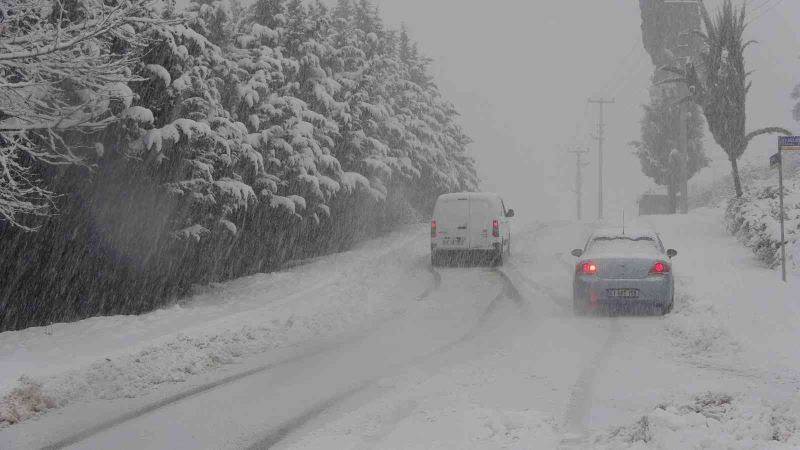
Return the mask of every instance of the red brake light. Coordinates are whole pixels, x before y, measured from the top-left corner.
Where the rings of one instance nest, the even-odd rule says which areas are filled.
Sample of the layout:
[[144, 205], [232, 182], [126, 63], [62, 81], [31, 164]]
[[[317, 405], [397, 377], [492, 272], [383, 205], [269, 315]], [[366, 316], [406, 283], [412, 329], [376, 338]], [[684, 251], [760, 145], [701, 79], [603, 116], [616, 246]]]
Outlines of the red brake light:
[[436, 238], [437, 236], [437, 224], [435, 220], [434, 219], [431, 223], [431, 238]]
[[596, 275], [597, 273], [598, 268], [596, 264], [591, 262], [586, 262], [581, 265], [581, 270], [584, 275]]
[[494, 238], [500, 237], [499, 222], [499, 220], [494, 219], [492, 225], [492, 234]]
[[650, 273], [653, 274], [665, 274], [670, 272], [670, 268], [666, 263], [662, 262], [656, 262], [652, 268], [651, 269]]

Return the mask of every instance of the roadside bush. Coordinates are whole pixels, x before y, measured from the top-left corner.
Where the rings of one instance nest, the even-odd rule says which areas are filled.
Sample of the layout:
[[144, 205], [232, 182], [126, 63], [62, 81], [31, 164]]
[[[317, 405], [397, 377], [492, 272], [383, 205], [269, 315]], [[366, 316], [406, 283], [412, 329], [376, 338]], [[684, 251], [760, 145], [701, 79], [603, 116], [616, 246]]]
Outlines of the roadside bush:
[[[775, 177], [755, 182], [742, 198], [728, 200], [725, 217], [727, 230], [738, 238], [742, 243], [753, 251], [761, 261], [772, 269], [781, 265], [780, 238], [780, 212], [778, 183]], [[800, 180], [789, 176], [785, 183], [785, 235], [787, 243], [787, 264], [790, 269], [800, 270]]]

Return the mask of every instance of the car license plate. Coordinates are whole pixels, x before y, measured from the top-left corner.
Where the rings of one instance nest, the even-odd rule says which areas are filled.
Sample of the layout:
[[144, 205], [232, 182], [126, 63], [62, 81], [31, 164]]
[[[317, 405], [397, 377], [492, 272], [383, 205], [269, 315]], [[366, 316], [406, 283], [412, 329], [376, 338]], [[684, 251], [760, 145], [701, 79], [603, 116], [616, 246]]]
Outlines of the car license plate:
[[639, 298], [639, 289], [608, 289], [607, 292], [608, 297], [617, 298]]
[[443, 240], [443, 245], [446, 246], [459, 246], [463, 245], [464, 239], [463, 237], [445, 237]]

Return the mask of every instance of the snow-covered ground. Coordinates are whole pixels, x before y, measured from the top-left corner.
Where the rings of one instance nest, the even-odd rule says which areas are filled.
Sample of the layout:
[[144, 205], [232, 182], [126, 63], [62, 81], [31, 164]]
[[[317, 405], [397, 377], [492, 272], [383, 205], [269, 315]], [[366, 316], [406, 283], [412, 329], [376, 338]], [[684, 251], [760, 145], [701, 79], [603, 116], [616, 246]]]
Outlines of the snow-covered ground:
[[678, 289], [675, 312], [665, 317], [574, 317], [571, 308], [571, 249], [579, 246], [594, 224], [544, 223], [516, 226], [514, 255], [503, 268], [461, 267], [429, 269], [426, 227], [410, 228], [368, 243], [358, 249], [282, 273], [255, 276], [214, 287], [179, 306], [138, 317], [111, 317], [0, 334], [0, 448], [269, 448], [304, 449], [629, 448], [633, 449], [716, 448], [751, 449], [800, 447], [800, 352], [796, 343], [800, 341], [800, 279], [783, 286], [776, 272], [763, 268], [752, 253], [725, 232], [720, 209], [704, 209], [685, 216], [650, 218], [645, 222], [659, 231], [667, 245], [680, 251], [674, 265]]

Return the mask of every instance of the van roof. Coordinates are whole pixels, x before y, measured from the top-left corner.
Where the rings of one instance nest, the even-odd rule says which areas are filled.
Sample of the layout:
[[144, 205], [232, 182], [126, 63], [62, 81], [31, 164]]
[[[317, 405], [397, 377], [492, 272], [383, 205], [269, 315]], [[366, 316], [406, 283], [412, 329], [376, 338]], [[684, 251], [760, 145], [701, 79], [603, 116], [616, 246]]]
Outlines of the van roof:
[[459, 193], [454, 193], [444, 194], [439, 197], [440, 200], [454, 200], [466, 198], [475, 199], [483, 199], [494, 200], [499, 199], [499, 195], [495, 193], [481, 192], [463, 192]]

